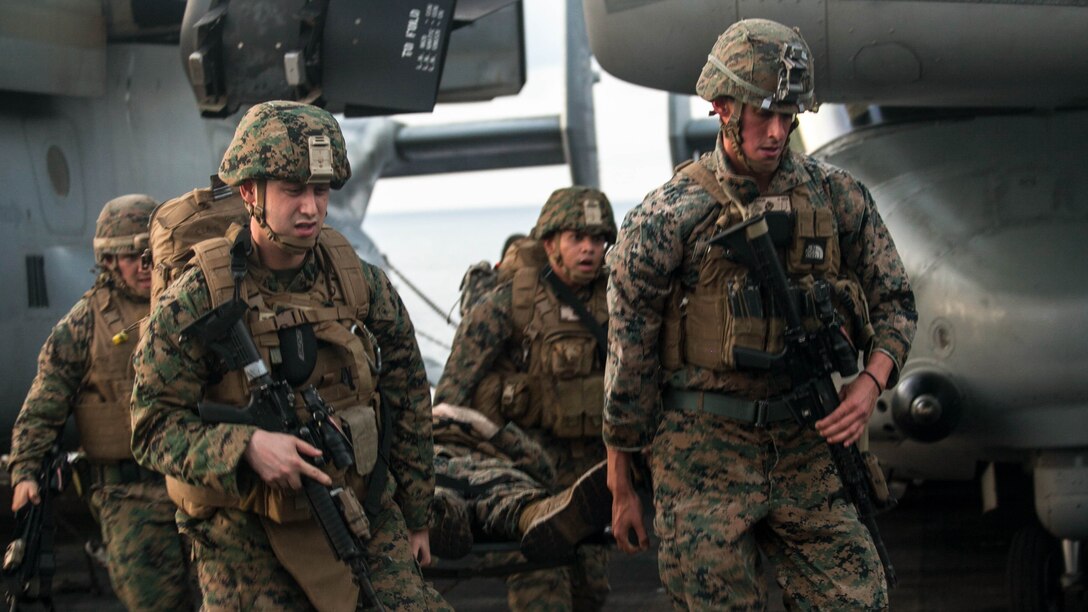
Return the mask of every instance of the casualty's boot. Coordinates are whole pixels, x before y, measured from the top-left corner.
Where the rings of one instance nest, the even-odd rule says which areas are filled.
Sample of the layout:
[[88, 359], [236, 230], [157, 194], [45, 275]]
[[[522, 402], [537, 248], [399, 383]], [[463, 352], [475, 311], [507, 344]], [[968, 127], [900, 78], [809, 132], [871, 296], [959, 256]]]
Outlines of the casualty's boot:
[[433, 524], [429, 531], [430, 550], [435, 556], [445, 559], [456, 559], [466, 556], [470, 551], [474, 542], [471, 527], [471, 521], [467, 504], [461, 497], [449, 489], [437, 487], [432, 504]]
[[522, 534], [521, 551], [530, 561], [543, 562], [554, 562], [571, 556], [577, 543], [594, 534], [602, 532], [610, 522], [612, 502], [607, 485], [607, 473], [606, 462], [602, 461], [584, 474], [570, 487], [556, 495], [532, 502], [523, 509], [519, 521], [519, 530]]

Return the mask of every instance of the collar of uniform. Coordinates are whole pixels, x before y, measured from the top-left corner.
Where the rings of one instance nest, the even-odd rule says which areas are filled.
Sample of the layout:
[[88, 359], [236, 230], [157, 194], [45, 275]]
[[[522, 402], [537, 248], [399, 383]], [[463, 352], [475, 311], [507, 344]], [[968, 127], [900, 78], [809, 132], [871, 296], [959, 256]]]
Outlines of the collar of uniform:
[[726, 186], [726, 192], [734, 195], [740, 200], [740, 204], [747, 205], [760, 196], [758, 185], [753, 178], [737, 174], [731, 169], [724, 147], [721, 131], [719, 131], [719, 136], [716, 140], [714, 157], [715, 163], [715, 177]]
[[[716, 163], [715, 174], [719, 180], [728, 184], [742, 201], [746, 205], [762, 195], [755, 180], [750, 177], [737, 174], [732, 170], [724, 148], [723, 138], [719, 137], [716, 143], [714, 158]], [[803, 182], [803, 178], [799, 170], [801, 166], [799, 155], [787, 147], [779, 166], [772, 178], [766, 194], [782, 194], [786, 193]]]
[[800, 155], [791, 149], [787, 148], [783, 156], [778, 169], [774, 175], [768, 189], [768, 194], [783, 194], [787, 193], [804, 182], [804, 177], [801, 171], [802, 165]]
[[312, 249], [306, 255], [303, 263], [296, 273], [288, 278], [284, 275], [278, 274], [266, 268], [255, 262], [256, 252], [251, 256], [250, 263], [251, 267], [250, 272], [255, 282], [265, 290], [275, 293], [290, 292], [294, 293], [305, 292], [312, 288], [316, 280], [318, 272], [318, 268]]

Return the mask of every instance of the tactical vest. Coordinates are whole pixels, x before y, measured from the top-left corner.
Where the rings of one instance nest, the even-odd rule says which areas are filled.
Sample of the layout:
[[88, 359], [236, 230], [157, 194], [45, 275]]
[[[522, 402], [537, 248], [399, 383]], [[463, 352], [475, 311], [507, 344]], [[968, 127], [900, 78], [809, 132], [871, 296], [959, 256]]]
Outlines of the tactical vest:
[[[772, 353], [780, 353], [784, 345], [784, 321], [771, 304], [764, 303], [757, 281], [750, 277], [748, 268], [728, 259], [720, 246], [707, 247], [701, 257], [696, 285], [689, 287], [677, 282], [667, 302], [661, 333], [661, 361], [665, 370], [674, 371], [686, 365], [694, 365], [717, 372], [727, 372], [735, 369], [733, 348], [742, 347]], [[855, 277], [841, 270], [837, 223], [827, 194], [810, 188], [811, 182], [800, 185], [786, 194], [758, 198], [746, 206], [740, 204], [725, 191], [704, 159], [680, 166], [679, 173], [699, 183], [720, 205], [694, 229], [692, 236], [708, 238], [751, 216], [773, 211], [792, 211], [793, 225], [789, 244], [780, 255], [794, 290], [804, 296], [817, 278], [827, 280], [834, 289], [833, 302], [846, 322], [847, 334], [856, 345], [865, 346], [873, 336], [864, 294]], [[811, 315], [813, 309], [808, 299], [801, 297], [801, 313]], [[806, 325], [816, 324], [812, 316], [805, 316]]]
[[85, 294], [93, 319], [93, 337], [90, 344], [89, 367], [84, 377], [74, 408], [75, 417], [82, 448], [91, 461], [114, 461], [132, 459], [131, 442], [130, 406], [134, 375], [131, 358], [139, 337], [138, 322], [147, 315], [148, 305], [123, 298], [106, 286], [96, 286]]
[[[500, 364], [477, 386], [473, 406], [488, 416], [497, 415], [527, 429], [543, 428], [562, 438], [599, 438], [602, 425], [603, 403], [603, 364], [598, 357], [596, 337], [583, 324], [575, 311], [560, 300], [541, 278], [542, 267], [527, 266], [515, 270], [512, 281], [513, 344], [522, 346], [527, 353], [528, 367], [524, 372], [515, 372], [510, 364]], [[585, 307], [602, 326], [607, 327], [608, 316], [606, 298], [607, 272], [603, 271], [593, 283], [593, 293]]]
[[[309, 293], [271, 293], [253, 281], [252, 272], [243, 279], [241, 294], [249, 306], [246, 321], [258, 350], [273, 372], [283, 362], [282, 353], [295, 347], [280, 347], [279, 330], [305, 324], [311, 325], [318, 342], [316, 365], [304, 385], [313, 385], [329, 406], [332, 415], [350, 436], [357, 465], [346, 474], [337, 472], [331, 465], [326, 468], [336, 487], [346, 485], [356, 501], [364, 498], [367, 476], [374, 469], [378, 448], [378, 409], [376, 342], [364, 323], [369, 311], [369, 292], [357, 254], [344, 237], [328, 228], [323, 228], [314, 252], [321, 273]], [[282, 524], [305, 520], [310, 514], [304, 494], [271, 488], [258, 481], [244, 500], [167, 477], [169, 496], [191, 516], [208, 516], [213, 507], [232, 507], [262, 515]], [[234, 297], [234, 281], [230, 271], [232, 235], [206, 241], [194, 247], [194, 263], [202, 268], [214, 308]], [[242, 371], [230, 371], [204, 391], [206, 400], [243, 407], [248, 402], [249, 390]], [[302, 422], [310, 420], [301, 394], [295, 394], [296, 408]]]

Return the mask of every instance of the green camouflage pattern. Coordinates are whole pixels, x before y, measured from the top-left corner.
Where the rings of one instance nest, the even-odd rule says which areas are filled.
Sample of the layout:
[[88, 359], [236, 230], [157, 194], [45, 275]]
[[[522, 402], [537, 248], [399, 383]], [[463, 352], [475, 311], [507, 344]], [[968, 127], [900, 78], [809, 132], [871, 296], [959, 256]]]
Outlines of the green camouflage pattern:
[[140, 483], [96, 486], [91, 490], [89, 501], [100, 521], [102, 540], [107, 550], [110, 579], [114, 592], [128, 610], [173, 612], [194, 609], [186, 550], [175, 522], [175, 506], [166, 493], [165, 486], [160, 479], [158, 483]]
[[[548, 455], [540, 445], [513, 423], [508, 423], [490, 439], [467, 443], [464, 434], [453, 436], [443, 435], [444, 426], [435, 423], [436, 473], [463, 480], [482, 490], [466, 501], [469, 505], [468, 516], [474, 517], [477, 530], [492, 539], [518, 541], [521, 537], [518, 526], [522, 511], [527, 505], [557, 492], [564, 487], [557, 486], [556, 472]], [[575, 572], [566, 566], [513, 574], [507, 578], [509, 609], [516, 611], [542, 611], [599, 610], [609, 589], [607, 578], [607, 551], [603, 547], [582, 545], [577, 549], [578, 559]], [[527, 562], [520, 553], [488, 555], [485, 565], [495, 567]], [[440, 487], [441, 495], [462, 497], [462, 493]]]
[[350, 178], [351, 172], [343, 136], [338, 123], [328, 111], [312, 105], [289, 101], [269, 101], [252, 106], [243, 116], [219, 166], [219, 176], [226, 184], [234, 186], [251, 179], [261, 180], [270, 179], [301, 183], [310, 182], [311, 166], [308, 137], [322, 135], [329, 138], [331, 147], [333, 176], [329, 186], [337, 190]]
[[[88, 501], [99, 519], [102, 538], [109, 552], [109, 573], [116, 593], [130, 610], [173, 610], [190, 609], [185, 557], [174, 521], [174, 504], [166, 497], [165, 484], [137, 484], [93, 486]], [[100, 274], [92, 290], [85, 294], [54, 327], [39, 353], [37, 373], [14, 425], [10, 460], [11, 482], [15, 484], [32, 478], [71, 414], [91, 367], [90, 356], [95, 333], [93, 308], [95, 292], [111, 292], [111, 300], [127, 299], [124, 294], [110, 287], [104, 274]]]
[[652, 446], [652, 467], [656, 513], [654, 527], [660, 541], [658, 559], [660, 578], [676, 609], [765, 610], [768, 596], [760, 556], [761, 551], [772, 564], [784, 595], [787, 610], [882, 610], [888, 607], [887, 590], [881, 562], [866, 528], [858, 520], [854, 508], [839, 497], [829, 501], [841, 487], [824, 440], [813, 430], [787, 421], [761, 429], [707, 413], [692, 413], [667, 410]]
[[[765, 373], [728, 371], [718, 372], [688, 364], [675, 371], [661, 371], [659, 339], [664, 306], [675, 282], [691, 288], [697, 280], [701, 261], [696, 246], [722, 230], [711, 223], [699, 236], [693, 230], [707, 217], [718, 213], [720, 206], [695, 181], [679, 174], [650, 194], [626, 216], [617, 245], [609, 254], [609, 355], [605, 373], [604, 440], [611, 447], [635, 452], [650, 444], [658, 420], [662, 384], [679, 389], [730, 393], [759, 400], [782, 386], [782, 379]], [[842, 260], [840, 270], [855, 274], [865, 294], [875, 337], [870, 350], [884, 351], [896, 364], [887, 384], [893, 385], [910, 349], [918, 320], [913, 293], [900, 257], [867, 189], [844, 171], [789, 150], [771, 181], [768, 194], [788, 194], [791, 190], [807, 187], [812, 207], [834, 209]], [[747, 204], [760, 195], [754, 180], [730, 171], [720, 140], [711, 160], [718, 179], [736, 194], [741, 201]]]
[[68, 313], [55, 325], [39, 353], [37, 373], [13, 427], [9, 467], [12, 485], [34, 478], [36, 471], [69, 417], [85, 376], [90, 369], [90, 351], [94, 336], [94, 317], [91, 311], [91, 296], [85, 295], [75, 303]]
[[[766, 600], [758, 551], [771, 558], [791, 609], [879, 609], [887, 605], [883, 575], [871, 541], [852, 508], [830, 497], [839, 488], [824, 441], [815, 431], [786, 422], [759, 429], [707, 413], [689, 414], [660, 404], [663, 386], [761, 399], [783, 390], [781, 378], [764, 373], [710, 370], [688, 364], [664, 372], [659, 358], [663, 313], [672, 291], [693, 287], [700, 275], [702, 244], [724, 228], [703, 221], [718, 218], [721, 208], [698, 183], [679, 172], [628, 214], [609, 260], [609, 353], [605, 377], [604, 438], [609, 447], [632, 452], [652, 447], [656, 512], [655, 527], [661, 540], [659, 567], [662, 581], [677, 607], [741, 609], [761, 609]], [[867, 189], [843, 171], [803, 155], [787, 151], [765, 194], [785, 194], [805, 189], [810, 207], [832, 209], [838, 234], [842, 272], [855, 274], [867, 299], [875, 338], [870, 350], [884, 351], [896, 364], [888, 383], [893, 385], [911, 345], [917, 322], [913, 293], [897, 251]], [[701, 160], [713, 168], [717, 179], [744, 207], [761, 195], [754, 179], [731, 172], [720, 138], [715, 151]]]
[[[180, 337], [180, 331], [211, 308], [210, 298], [203, 274], [196, 266], [186, 271], [164, 292], [149, 319], [147, 331], [134, 354], [135, 382], [133, 393], [133, 452], [140, 464], [191, 484], [242, 497], [255, 476], [242, 457], [253, 431], [253, 426], [203, 423], [193, 409], [202, 397], [204, 382], [218, 375], [213, 357], [200, 343]], [[431, 435], [429, 389], [411, 321], [391, 283], [382, 271], [363, 261], [362, 270], [370, 295], [366, 325], [382, 348], [383, 366], [380, 384], [392, 418], [392, 449], [390, 455], [391, 484], [397, 508], [390, 511], [389, 525], [380, 526], [396, 536], [385, 544], [378, 538], [366, 545], [370, 551], [377, 545], [385, 556], [393, 555], [390, 568], [412, 567], [414, 562], [400, 540], [405, 528], [416, 531], [428, 528], [433, 490], [433, 448]], [[278, 564], [271, 555], [265, 534], [258, 531], [258, 516], [222, 508], [208, 521], [179, 515], [184, 529], [204, 545], [194, 548], [203, 585], [214, 585], [217, 573], [207, 568], [248, 558], [254, 573], [239, 565], [238, 580], [267, 576], [267, 568]], [[311, 252], [294, 275], [275, 274], [261, 267], [253, 254], [248, 271], [257, 285], [273, 292], [306, 292], [325, 279]], [[205, 592], [205, 599], [214, 604], [217, 597], [226, 595]], [[263, 581], [246, 588], [266, 588]], [[417, 581], [406, 575], [397, 580]], [[303, 596], [290, 587], [294, 598]], [[425, 590], [421, 581], [415, 588]]]
[[93, 244], [96, 260], [101, 261], [103, 254], [138, 254], [147, 249], [150, 217], [158, 203], [149, 196], [141, 194], [130, 194], [108, 201], [104, 206], [96, 222], [95, 235]]
[[[729, 97], [760, 108], [767, 100], [770, 110], [780, 113], [796, 114], [805, 110], [815, 110], [813, 58], [807, 44], [798, 32], [779, 23], [763, 19], [746, 19], [733, 24], [719, 36], [701, 73], [696, 85], [696, 93], [705, 100], [712, 101], [721, 97]], [[802, 47], [805, 57], [802, 76], [798, 84], [801, 90], [785, 96], [778, 95], [780, 76], [784, 71], [783, 44], [796, 44]], [[722, 66], [731, 72], [732, 76], [722, 70]]]
[[[235, 612], [241, 610], [257, 610], [310, 611], [314, 608], [294, 579], [277, 561], [258, 516], [233, 509], [218, 509], [210, 518], [203, 520], [192, 518], [179, 511], [177, 520], [182, 533], [190, 537], [204, 599], [202, 610], [208, 612]], [[419, 566], [412, 558], [404, 518], [395, 504], [388, 503], [371, 524], [371, 537], [365, 544], [363, 553], [369, 567], [372, 585], [385, 609], [414, 612], [452, 610], [433, 587], [423, 579]]]
[[574, 230], [597, 236], [604, 236], [609, 243], [615, 242], [617, 230], [610, 202], [603, 192], [589, 187], [575, 186], [555, 190], [549, 197], [542, 209], [532, 233], [532, 237], [539, 240], [547, 238], [554, 233], [566, 230]]
[[[453, 347], [435, 393], [435, 403], [447, 403], [459, 406], [471, 406], [477, 386], [488, 373], [495, 370], [524, 372], [528, 370], [529, 357], [515, 338], [513, 326], [513, 284], [508, 280], [483, 297], [462, 321], [455, 335]], [[582, 551], [587, 562], [577, 564], [572, 571], [568, 568], [535, 572], [513, 576], [508, 579], [508, 598], [512, 609], [527, 609], [514, 604], [549, 601], [574, 588], [573, 599], [602, 605], [609, 590], [607, 578], [607, 554]], [[544, 449], [556, 472], [553, 492], [572, 485], [578, 477], [605, 458], [604, 442], [599, 439], [560, 439], [545, 429], [524, 429], [525, 434]], [[588, 302], [599, 283], [591, 283], [573, 291], [578, 298]], [[556, 583], [573, 585], [565, 589], [556, 589]], [[580, 550], [593, 550], [592, 546], [581, 546]]]
[[462, 492], [447, 488], [443, 494], [464, 497], [478, 531], [492, 539], [515, 541], [520, 540], [518, 524], [522, 509], [530, 503], [548, 496], [554, 489], [555, 471], [545, 452], [513, 423], [507, 423], [490, 440], [480, 440], [472, 446], [463, 439], [443, 435], [443, 428], [457, 426], [435, 423], [435, 470], [437, 474], [464, 481], [480, 491], [468, 496]]

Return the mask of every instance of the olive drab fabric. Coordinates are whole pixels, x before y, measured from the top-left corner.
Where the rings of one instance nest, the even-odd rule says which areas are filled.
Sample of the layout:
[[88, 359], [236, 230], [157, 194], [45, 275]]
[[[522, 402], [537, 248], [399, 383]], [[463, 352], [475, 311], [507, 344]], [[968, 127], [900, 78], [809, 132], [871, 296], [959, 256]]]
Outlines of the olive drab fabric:
[[[733, 349], [738, 347], [773, 353], [779, 353], [784, 345], [784, 323], [780, 314], [763, 304], [759, 284], [750, 277], [748, 268], [727, 258], [722, 247], [717, 245], [709, 248], [700, 265], [697, 283], [691, 287], [682, 287], [670, 296], [662, 324], [661, 345], [662, 367], [673, 372], [686, 363], [724, 373], [735, 368]], [[819, 184], [810, 180], [781, 196], [760, 196], [744, 206], [720, 188], [706, 159], [683, 165], [679, 172], [708, 190], [720, 206], [694, 230], [702, 234], [707, 228], [723, 231], [751, 216], [767, 213], [789, 215], [792, 232], [783, 260], [794, 289], [801, 294], [800, 304], [807, 323], [816, 324], [808, 294], [815, 279], [827, 280], [835, 289], [834, 304], [842, 310], [849, 335], [860, 348], [868, 349], [873, 333], [869, 323], [868, 306], [856, 278], [841, 273], [838, 230], [827, 192], [814, 192], [810, 186]]]
[[[759, 424], [713, 412], [705, 401], [775, 404], [790, 390], [790, 379], [780, 371], [735, 368], [731, 349], [744, 345], [770, 352], [781, 347], [781, 326], [775, 307], [755, 291], [746, 269], [709, 244], [714, 236], [752, 215], [764, 213], [784, 223], [788, 235], [777, 244], [804, 313], [808, 307], [807, 293], [817, 279], [830, 281], [850, 339], [868, 354], [883, 353], [894, 365], [887, 384], [894, 384], [911, 346], [917, 322], [913, 293], [901, 260], [868, 190], [844, 171], [785, 148], [773, 172], [758, 183], [742, 156], [730, 157], [740, 149], [740, 112], [733, 112], [719, 134], [714, 151], [685, 166], [629, 213], [609, 256], [609, 352], [605, 375], [604, 440], [610, 449], [631, 453], [650, 449], [660, 578], [675, 607], [682, 609], [762, 609], [768, 602], [760, 558], [770, 559], [787, 608], [877, 610], [887, 608], [887, 585], [872, 540], [851, 506], [842, 501], [826, 442], [816, 430], [786, 417]], [[697, 89], [707, 101], [729, 96], [742, 103], [789, 115], [811, 107], [811, 58], [797, 33], [771, 21], [745, 20], [729, 28], [714, 47]]]
[[82, 448], [90, 460], [132, 460], [130, 445], [131, 430], [128, 405], [131, 399], [133, 372], [131, 357], [139, 338], [139, 322], [147, 313], [148, 304], [122, 298], [115, 293], [93, 288], [83, 296], [92, 304], [91, 312], [94, 318], [94, 335], [90, 345], [90, 366], [73, 407]]
[[105, 205], [96, 226], [94, 249], [101, 270], [94, 284], [53, 328], [39, 355], [37, 373], [13, 428], [11, 462], [12, 482], [16, 484], [29, 480], [70, 416], [74, 413], [80, 444], [86, 456], [88, 480], [83, 482], [85, 496], [100, 524], [102, 540], [107, 549], [107, 565], [113, 590], [126, 608], [134, 610], [170, 610], [191, 609], [186, 552], [174, 521], [175, 508], [168, 498], [160, 475], [136, 467], [130, 447], [131, 433], [130, 404], [134, 373], [130, 360], [140, 337], [139, 323], [148, 313], [148, 299], [129, 288], [105, 257], [142, 254], [147, 245], [147, 222], [155, 202], [145, 195], [119, 197]]
[[181, 272], [192, 255], [192, 247], [206, 239], [224, 236], [232, 223], [243, 227], [248, 221], [249, 214], [237, 190], [223, 186], [217, 189], [209, 188], [199, 188], [165, 202], [154, 210], [149, 220], [149, 242], [152, 255], [152, 276], [151, 303], [155, 304], [160, 294]]
[[[484, 296], [460, 323], [434, 401], [475, 408], [497, 423], [515, 422], [546, 451], [556, 470], [556, 486], [567, 487], [606, 456], [600, 433], [603, 365], [596, 353], [596, 340], [571, 306], [564, 304], [541, 273], [550, 266], [542, 241], [565, 229], [611, 240], [615, 230], [611, 207], [602, 193], [582, 186], [555, 190], [544, 207], [530, 238], [521, 240], [508, 250], [499, 268], [500, 284]], [[601, 609], [609, 591], [606, 548], [598, 546], [581, 546], [574, 564], [562, 571], [548, 570], [518, 573], [507, 578], [509, 604], [514, 610], [533, 609], [542, 602], [573, 601], [574, 610]], [[603, 327], [607, 327], [606, 270], [571, 292]]]
[[[338, 474], [331, 466], [327, 468], [336, 483], [346, 483], [359, 501], [365, 497], [365, 479], [373, 468], [377, 459], [378, 425], [377, 363], [374, 341], [363, 323], [368, 314], [367, 289], [357, 257], [348, 242], [333, 230], [324, 227], [316, 249], [336, 287], [319, 283], [311, 293], [269, 293], [247, 276], [243, 282], [242, 297], [249, 305], [247, 325], [264, 360], [274, 372], [283, 361], [278, 331], [300, 325], [309, 325], [319, 341], [317, 363], [305, 384], [314, 385], [344, 429], [350, 432], [356, 457], [355, 474]], [[202, 506], [233, 506], [268, 517], [279, 524], [308, 519], [309, 511], [302, 493], [285, 492], [255, 482], [248, 497], [230, 500], [220, 494], [188, 485], [168, 476], [168, 488], [172, 497], [192, 514], [208, 514]], [[232, 239], [225, 237], [205, 241], [195, 246], [193, 262], [204, 274], [214, 307], [232, 298], [234, 291], [234, 280], [230, 272]], [[248, 399], [248, 386], [243, 371], [232, 371], [206, 389], [206, 398], [219, 403], [243, 407]], [[309, 420], [302, 394], [295, 393], [296, 408], [303, 422]]]
[[[528, 360], [525, 368], [518, 368], [509, 363], [500, 363], [478, 383], [471, 402], [471, 406], [497, 422], [511, 421], [526, 429], [545, 429], [560, 438], [599, 438], [603, 397], [603, 364], [599, 362], [596, 340], [572, 308], [563, 303], [541, 279], [542, 267], [524, 266], [515, 271], [511, 280], [511, 344], [523, 347]], [[592, 283], [586, 308], [602, 326], [607, 326], [606, 277], [603, 273]]]
[[506, 423], [492, 438], [484, 439], [472, 431], [467, 432], [458, 423], [436, 418], [433, 423], [435, 435], [435, 457], [436, 473], [465, 484], [470, 490], [446, 488], [443, 494], [463, 499], [472, 509], [467, 513], [482, 535], [501, 540], [518, 540], [521, 536], [518, 525], [521, 510], [533, 501], [547, 497], [555, 486], [555, 469], [544, 449], [513, 423]]
[[774, 112], [792, 114], [815, 110], [813, 57], [808, 45], [798, 31], [773, 21], [762, 19], [746, 19], [732, 25], [720, 35], [707, 58], [696, 85], [696, 93], [708, 102], [726, 96], [753, 106]]
[[150, 216], [158, 203], [149, 196], [140, 194], [130, 194], [113, 199], [106, 203], [97, 219], [93, 246], [97, 262], [101, 262], [104, 254], [140, 254], [148, 247], [148, 228]]
[[289, 101], [270, 101], [253, 106], [245, 113], [238, 126], [219, 167], [219, 176], [227, 185], [236, 186], [245, 181], [274, 179], [299, 183], [329, 183], [334, 190], [339, 188], [352, 176], [343, 137], [337, 121], [327, 111], [311, 105]]
[[575, 186], [557, 189], [549, 197], [542, 209], [537, 222], [533, 229], [531, 237], [541, 241], [559, 231], [570, 230], [580, 231], [593, 235], [604, 236], [607, 242], [614, 242], [616, 237], [616, 229], [613, 212], [608, 198], [600, 191], [589, 187]]

